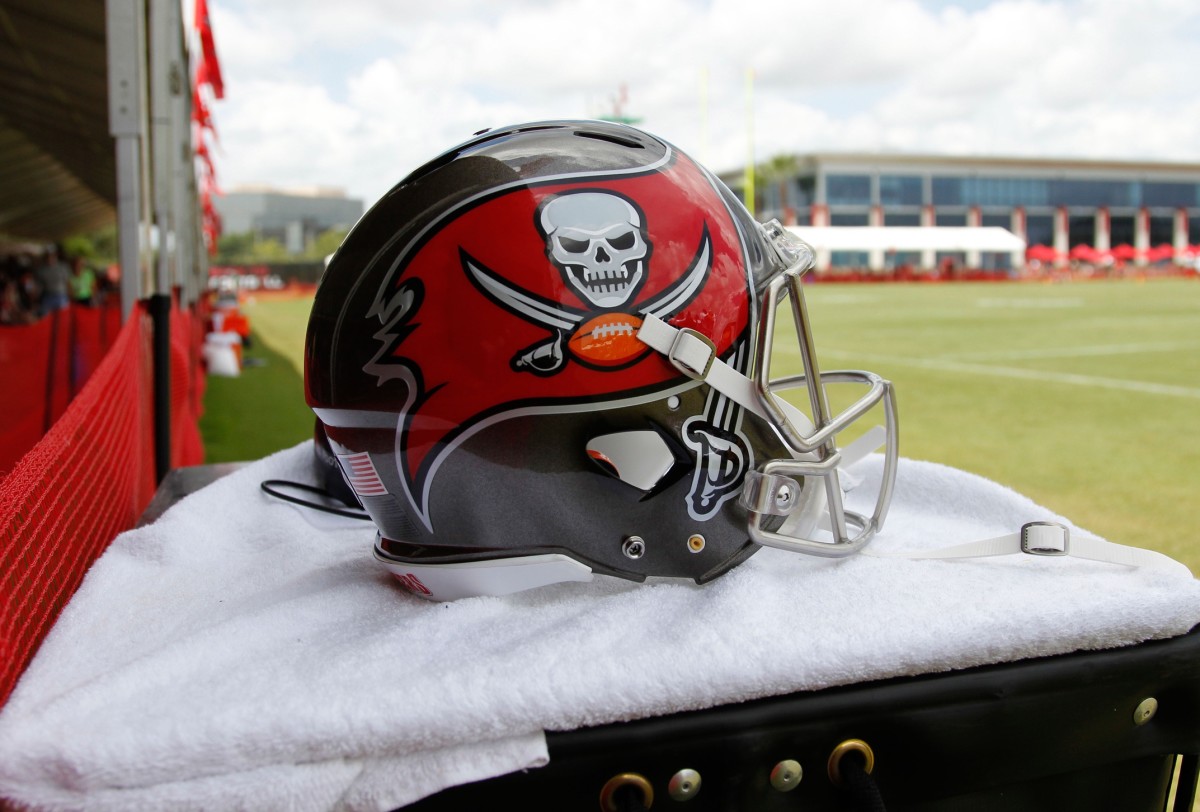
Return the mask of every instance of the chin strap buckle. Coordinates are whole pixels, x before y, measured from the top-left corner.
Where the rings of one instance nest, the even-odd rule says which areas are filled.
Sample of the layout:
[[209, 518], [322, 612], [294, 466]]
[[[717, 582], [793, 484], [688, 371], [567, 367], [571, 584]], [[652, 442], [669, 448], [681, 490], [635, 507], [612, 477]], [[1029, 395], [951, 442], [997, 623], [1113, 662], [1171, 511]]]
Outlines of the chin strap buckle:
[[1068, 528], [1061, 524], [1053, 522], [1032, 522], [1022, 525], [1020, 532], [1020, 552], [1038, 556], [1065, 556], [1069, 554], [1070, 548], [1070, 533]]
[[689, 328], [682, 328], [675, 334], [667, 355], [669, 361], [678, 369], [693, 380], [704, 381], [708, 378], [717, 354], [715, 344], [704, 334]]

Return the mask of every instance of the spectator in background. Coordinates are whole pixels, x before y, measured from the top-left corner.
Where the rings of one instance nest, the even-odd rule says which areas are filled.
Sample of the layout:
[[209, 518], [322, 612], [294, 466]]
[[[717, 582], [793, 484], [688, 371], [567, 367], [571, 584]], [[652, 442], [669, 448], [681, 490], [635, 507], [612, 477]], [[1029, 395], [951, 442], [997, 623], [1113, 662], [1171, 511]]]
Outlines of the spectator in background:
[[0, 278], [0, 325], [14, 325], [27, 324], [33, 321], [33, 316], [27, 309], [22, 306], [20, 284], [16, 277], [6, 274]]
[[37, 318], [35, 302], [37, 293], [28, 256], [5, 256], [0, 264], [0, 325], [24, 325], [33, 323]]
[[71, 276], [71, 269], [63, 259], [61, 246], [55, 245], [47, 250], [43, 263], [36, 269], [36, 279], [41, 289], [39, 315], [43, 316], [68, 306], [69, 302], [69, 288]]
[[96, 291], [96, 275], [93, 269], [85, 263], [83, 257], [76, 257], [71, 261], [72, 271], [70, 279], [70, 287], [71, 301], [78, 305], [89, 306], [93, 304]]

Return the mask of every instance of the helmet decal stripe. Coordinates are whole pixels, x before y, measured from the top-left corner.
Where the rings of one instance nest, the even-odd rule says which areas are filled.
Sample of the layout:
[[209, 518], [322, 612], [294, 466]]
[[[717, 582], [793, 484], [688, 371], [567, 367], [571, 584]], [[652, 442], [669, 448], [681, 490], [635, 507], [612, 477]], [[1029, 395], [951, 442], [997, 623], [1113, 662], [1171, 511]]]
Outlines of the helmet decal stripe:
[[[741, 431], [743, 409], [728, 397], [710, 387], [703, 414], [694, 416], [685, 421], [682, 433], [684, 442], [695, 455], [692, 486], [687, 497], [687, 509], [692, 518], [698, 521], [707, 521], [715, 516], [725, 502], [740, 495], [746, 472], [755, 466], [752, 447], [748, 439]], [[740, 342], [736, 353], [729, 362], [734, 368], [742, 370], [746, 362], [746, 342]]]

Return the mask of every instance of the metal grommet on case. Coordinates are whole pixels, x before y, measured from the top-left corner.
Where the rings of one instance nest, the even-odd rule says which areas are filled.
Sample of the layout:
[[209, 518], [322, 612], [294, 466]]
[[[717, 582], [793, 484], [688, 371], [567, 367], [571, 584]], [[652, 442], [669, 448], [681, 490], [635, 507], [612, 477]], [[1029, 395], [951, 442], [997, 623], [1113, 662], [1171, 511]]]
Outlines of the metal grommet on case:
[[600, 795], [600, 806], [603, 812], [619, 812], [613, 797], [616, 792], [624, 788], [630, 787], [639, 792], [642, 796], [644, 808], [649, 809], [652, 805], [654, 797], [653, 789], [649, 781], [642, 775], [635, 773], [621, 773], [610, 778], [601, 790]]
[[699, 793], [701, 785], [701, 776], [695, 769], [685, 768], [675, 773], [670, 780], [668, 786], [668, 792], [671, 798], [676, 801], [684, 801], [691, 800]]
[[788, 792], [796, 788], [800, 783], [803, 777], [803, 770], [799, 762], [791, 759], [778, 762], [770, 773], [769, 779], [773, 788], [781, 792]]
[[843, 781], [840, 767], [842, 760], [848, 753], [859, 753], [864, 759], [864, 771], [869, 774], [873, 771], [874, 763], [874, 756], [873, 751], [867, 743], [860, 739], [848, 739], [837, 745], [831, 753], [828, 763], [828, 774], [831, 781], [835, 786], [842, 786]]
[[1138, 726], [1144, 725], [1148, 722], [1156, 715], [1158, 708], [1158, 701], [1153, 697], [1147, 697], [1140, 702], [1136, 708], [1133, 717], [1134, 724]]

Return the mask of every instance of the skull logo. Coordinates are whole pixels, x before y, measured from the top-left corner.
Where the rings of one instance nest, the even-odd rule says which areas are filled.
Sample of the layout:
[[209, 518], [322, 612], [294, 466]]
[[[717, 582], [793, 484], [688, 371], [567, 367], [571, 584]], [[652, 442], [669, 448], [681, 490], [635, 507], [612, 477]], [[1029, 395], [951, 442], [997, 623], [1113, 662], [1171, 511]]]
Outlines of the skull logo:
[[629, 301], [642, 282], [651, 246], [645, 235], [640, 212], [624, 197], [608, 192], [578, 192], [550, 198], [542, 207], [539, 220], [540, 229], [546, 239], [547, 255], [582, 296], [598, 308], [609, 309], [620, 307]]

